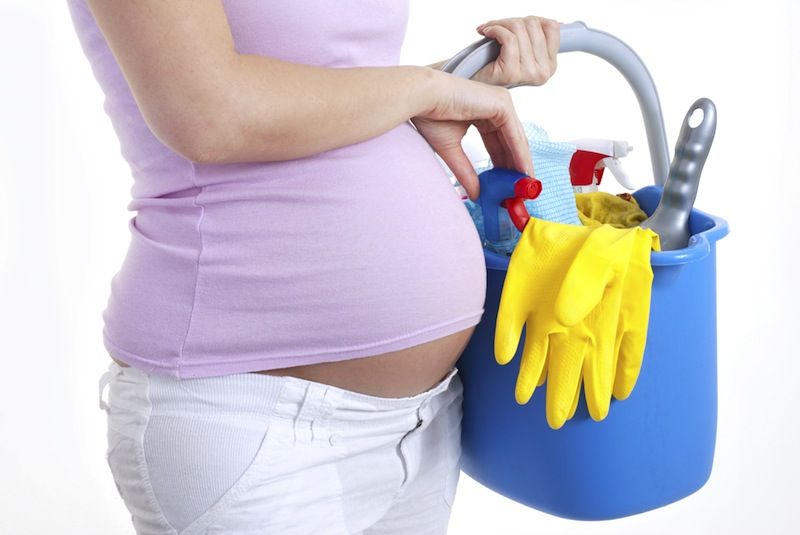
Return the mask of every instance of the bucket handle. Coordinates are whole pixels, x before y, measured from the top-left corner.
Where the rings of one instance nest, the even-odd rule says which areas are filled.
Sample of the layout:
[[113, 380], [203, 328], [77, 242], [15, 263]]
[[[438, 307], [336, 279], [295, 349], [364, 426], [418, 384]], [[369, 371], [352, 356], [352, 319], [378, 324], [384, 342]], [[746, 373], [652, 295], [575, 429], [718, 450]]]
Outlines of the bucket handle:
[[[611, 34], [587, 27], [585, 23], [579, 21], [560, 25], [560, 53], [580, 51], [600, 57], [615, 67], [625, 78], [633, 90], [642, 112], [649, 148], [655, 185], [664, 187], [670, 164], [669, 152], [659, 98], [653, 80], [644, 64], [637, 54], [625, 43]], [[469, 79], [483, 67], [498, 58], [501, 46], [495, 39], [483, 38], [460, 51], [442, 67], [443, 71]]]

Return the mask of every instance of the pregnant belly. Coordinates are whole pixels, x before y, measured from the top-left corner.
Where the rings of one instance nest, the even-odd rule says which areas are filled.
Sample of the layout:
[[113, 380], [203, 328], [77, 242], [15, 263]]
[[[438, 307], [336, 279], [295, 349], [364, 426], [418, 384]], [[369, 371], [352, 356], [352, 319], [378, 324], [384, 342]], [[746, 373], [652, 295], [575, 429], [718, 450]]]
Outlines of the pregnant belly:
[[[307, 159], [227, 168], [199, 169], [196, 177], [203, 190], [196, 200], [202, 207], [202, 252], [190, 326], [183, 349], [186, 361], [198, 362], [228, 354], [240, 359], [263, 360], [265, 364], [257, 373], [291, 375], [367, 394], [388, 397], [408, 396], [428, 389], [448, 373], [466, 345], [483, 308], [486, 281], [483, 254], [476, 229], [455, 190], [427, 144], [410, 125], [404, 125], [379, 138]], [[144, 227], [149, 217], [144, 209], [139, 213]], [[166, 225], [149, 224], [154, 232]]]
[[[392, 398], [412, 396], [430, 389], [445, 377], [452, 368], [465, 348], [476, 327], [471, 327], [462, 331], [406, 349], [386, 353], [374, 356], [335, 362], [329, 362], [271, 370], [259, 371], [255, 373], [279, 376], [291, 376], [373, 396]], [[128, 364], [111, 357], [120, 366], [128, 368]]]
[[[436, 159], [429, 155], [431, 166], [421, 168], [419, 160], [410, 166], [413, 170], [398, 176], [375, 176], [376, 184], [362, 184], [359, 188], [368, 199], [357, 203], [350, 199], [348, 205], [328, 214], [325, 219], [335, 228], [345, 219], [349, 222], [323, 240], [344, 252], [350, 266], [358, 266], [363, 278], [360, 298], [373, 313], [386, 316], [374, 318], [372, 327], [403, 321], [392, 316], [393, 311], [382, 305], [395, 299], [393, 306], [398, 316], [421, 318], [416, 327], [443, 322], [482, 309], [485, 292], [485, 272], [481, 247], [471, 220]], [[379, 397], [406, 397], [428, 390], [440, 381], [451, 370], [466, 346], [474, 330], [473, 326], [433, 340], [400, 350], [359, 358], [257, 372], [265, 374], [293, 376]], [[357, 260], [365, 254], [371, 256], [370, 269]], [[374, 201], [368, 201], [369, 189], [373, 189]], [[329, 266], [335, 256], [332, 252], [327, 255]], [[326, 208], [317, 208], [314, 213], [325, 212]], [[369, 332], [363, 332], [364, 339], [369, 339]]]
[[462, 331], [406, 349], [363, 358], [301, 366], [285, 369], [260, 371], [255, 373], [275, 375], [287, 375], [326, 384], [369, 395], [383, 397], [408, 397], [430, 389], [443, 379], [453, 367], [466, 346], [475, 329], [474, 326]]

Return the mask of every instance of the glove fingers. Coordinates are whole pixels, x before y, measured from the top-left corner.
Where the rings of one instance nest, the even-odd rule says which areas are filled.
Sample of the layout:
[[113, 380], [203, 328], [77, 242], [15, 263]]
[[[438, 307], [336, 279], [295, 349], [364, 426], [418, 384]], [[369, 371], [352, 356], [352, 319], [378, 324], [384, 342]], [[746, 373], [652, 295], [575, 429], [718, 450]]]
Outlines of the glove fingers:
[[590, 416], [596, 421], [601, 421], [607, 416], [614, 384], [614, 365], [613, 350], [614, 346], [613, 339], [611, 344], [606, 344], [602, 347], [595, 347], [587, 348], [588, 355], [584, 364], [583, 375], [585, 395]]
[[638, 328], [623, 332], [620, 338], [617, 353], [618, 357], [616, 361], [613, 394], [616, 399], [623, 400], [629, 396], [633, 389], [638, 378], [643, 360], [647, 337], [647, 323]]
[[569, 420], [573, 418], [576, 412], [577, 406], [579, 402], [582, 383], [581, 379], [579, 378], [572, 406], [569, 414], [566, 420]]
[[622, 339], [620, 347], [620, 356], [615, 375], [613, 391], [614, 397], [619, 400], [624, 400], [630, 395], [638, 379], [640, 372], [643, 359], [646, 342], [646, 333], [626, 333]]
[[546, 401], [546, 415], [549, 426], [553, 429], [558, 429], [563, 426], [571, 411], [575, 396], [575, 392], [579, 385], [586, 346], [586, 342], [566, 333], [559, 333], [550, 335], [550, 348], [548, 358], [548, 371]]
[[498, 312], [495, 331], [494, 346], [495, 358], [498, 363], [504, 365], [512, 360], [518, 348], [524, 322], [526, 316], [523, 311], [516, 306], [511, 299], [504, 299], [507, 295], [511, 295], [511, 293], [506, 294], [506, 288], [504, 287]]
[[543, 364], [542, 369], [542, 370], [537, 383], [536, 385], [537, 387], [541, 387], [545, 382], [547, 377], [547, 373], [548, 363], [549, 360], [546, 356]]
[[[544, 368], [547, 358], [549, 343], [549, 338], [546, 333], [538, 332], [533, 328], [530, 333], [526, 335], [520, 367], [515, 390], [515, 397], [518, 404], [526, 404], [531, 398], [536, 387], [540, 385], [539, 381], [542, 377], [544, 373]], [[529, 326], [533, 324], [530, 321]]]
[[512, 255], [503, 285], [496, 319], [494, 349], [496, 361], [500, 364], [508, 364], [517, 351], [524, 323], [534, 304], [530, 301], [536, 293], [532, 293], [531, 279], [535, 274], [535, 265], [531, 263], [531, 256], [535, 251], [532, 247], [530, 237], [534, 227], [529, 223], [524, 230], [519, 242]]
[[626, 298], [622, 311], [618, 337], [619, 341], [618, 358], [613, 394], [615, 398], [622, 400], [627, 398], [633, 390], [641, 368], [645, 348], [649, 321], [653, 274], [649, 259], [651, 248], [659, 248], [658, 237], [650, 230], [640, 232], [637, 236], [630, 267], [626, 275], [623, 287]]
[[613, 389], [617, 364], [618, 333], [623, 294], [622, 284], [614, 284], [607, 289], [600, 304], [594, 309], [586, 319], [585, 324], [589, 329], [588, 335], [592, 341], [586, 351], [583, 372], [583, 380], [586, 400], [590, 415], [595, 421], [601, 421], [607, 416]]

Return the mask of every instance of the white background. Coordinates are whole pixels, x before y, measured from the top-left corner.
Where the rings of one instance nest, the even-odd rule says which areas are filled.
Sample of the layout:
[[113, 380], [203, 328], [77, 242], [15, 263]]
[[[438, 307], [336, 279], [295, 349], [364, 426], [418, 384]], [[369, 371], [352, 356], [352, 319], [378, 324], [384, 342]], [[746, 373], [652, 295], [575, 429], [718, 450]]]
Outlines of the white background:
[[[719, 429], [714, 469], [709, 484], [691, 497], [659, 510], [617, 521], [581, 523], [548, 516], [501, 497], [462, 476], [453, 513], [450, 534], [622, 534], [797, 533], [800, 471], [798, 456], [798, 355], [797, 210], [800, 175], [799, 45], [800, 7], [794, 0], [637, 2], [632, 0], [537, 1], [501, 0], [482, 2], [413, 0], [402, 63], [428, 64], [446, 58], [480, 37], [473, 28], [491, 18], [540, 14], [565, 22], [579, 20], [622, 38], [645, 60], [658, 87], [671, 148], [688, 107], [698, 96], [710, 97], [720, 113], [716, 137], [704, 173], [696, 205], [729, 221], [732, 233], [718, 247], [719, 337]], [[89, 535], [133, 533], [105, 462], [105, 414], [97, 407], [97, 380], [109, 361], [101, 343], [102, 311], [128, 243], [126, 206], [132, 179], [102, 105], [102, 96], [74, 34], [64, 1], [0, 0], [0, 329], [0, 534], [56, 533]], [[645, 138], [635, 98], [620, 76], [598, 59], [571, 53], [560, 57], [559, 72], [545, 87], [513, 89], [520, 115], [544, 126], [555, 140], [594, 136], [629, 140], [637, 149], [623, 163], [640, 186], [651, 180]]]

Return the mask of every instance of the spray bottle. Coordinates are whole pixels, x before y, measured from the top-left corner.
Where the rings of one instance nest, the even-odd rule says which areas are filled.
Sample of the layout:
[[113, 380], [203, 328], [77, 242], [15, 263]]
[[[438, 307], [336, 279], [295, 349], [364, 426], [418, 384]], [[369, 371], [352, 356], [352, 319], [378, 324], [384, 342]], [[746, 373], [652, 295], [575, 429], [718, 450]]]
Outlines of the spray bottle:
[[578, 147], [572, 158], [569, 167], [570, 179], [575, 193], [585, 193], [597, 191], [603, 175], [604, 169], [608, 168], [619, 184], [629, 190], [633, 190], [635, 186], [622, 168], [619, 158], [627, 156], [633, 149], [627, 142], [622, 141], [599, 139], [582, 139], [570, 142]]
[[538, 180], [512, 169], [494, 168], [479, 173], [480, 193], [477, 201], [481, 208], [485, 238], [484, 246], [495, 252], [509, 254], [511, 253], [530, 216], [523, 201], [536, 199], [542, 191], [542, 183]]

